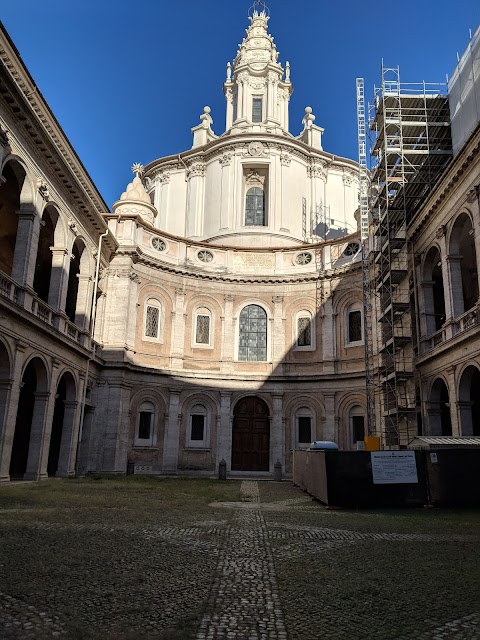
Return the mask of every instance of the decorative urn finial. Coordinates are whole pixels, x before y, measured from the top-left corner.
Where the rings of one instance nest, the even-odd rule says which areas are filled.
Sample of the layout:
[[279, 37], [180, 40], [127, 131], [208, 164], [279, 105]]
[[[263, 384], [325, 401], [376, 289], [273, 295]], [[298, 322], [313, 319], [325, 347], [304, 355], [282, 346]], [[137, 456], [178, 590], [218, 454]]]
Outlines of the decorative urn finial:
[[144, 171], [144, 166], [140, 163], [134, 163], [131, 169], [135, 176], [132, 182], [128, 184], [126, 190], [121, 196], [119, 200], [112, 205], [112, 209], [116, 215], [139, 215], [147, 223], [153, 225], [157, 212], [156, 208], [152, 205], [151, 200], [140, 177]]

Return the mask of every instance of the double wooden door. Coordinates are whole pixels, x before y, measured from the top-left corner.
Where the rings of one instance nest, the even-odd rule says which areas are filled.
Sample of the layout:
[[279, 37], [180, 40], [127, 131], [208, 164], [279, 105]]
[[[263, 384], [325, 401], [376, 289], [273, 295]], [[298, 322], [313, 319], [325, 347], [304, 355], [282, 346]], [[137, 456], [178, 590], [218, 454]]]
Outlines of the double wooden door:
[[264, 401], [255, 396], [249, 396], [239, 401], [234, 410], [234, 414], [232, 438], [232, 470], [247, 471], [269, 471], [270, 424], [268, 408]]

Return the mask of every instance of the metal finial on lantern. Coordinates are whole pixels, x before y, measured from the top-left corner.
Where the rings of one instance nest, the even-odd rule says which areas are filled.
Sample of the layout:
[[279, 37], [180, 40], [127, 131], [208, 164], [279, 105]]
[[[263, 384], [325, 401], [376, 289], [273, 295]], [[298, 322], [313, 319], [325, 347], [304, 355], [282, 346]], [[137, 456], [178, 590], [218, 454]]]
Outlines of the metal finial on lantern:
[[250, 8], [248, 12], [248, 16], [252, 19], [256, 13], [259, 16], [263, 15], [264, 17], [269, 18], [270, 16], [270, 11], [266, 4], [264, 0], [255, 0], [253, 4]]

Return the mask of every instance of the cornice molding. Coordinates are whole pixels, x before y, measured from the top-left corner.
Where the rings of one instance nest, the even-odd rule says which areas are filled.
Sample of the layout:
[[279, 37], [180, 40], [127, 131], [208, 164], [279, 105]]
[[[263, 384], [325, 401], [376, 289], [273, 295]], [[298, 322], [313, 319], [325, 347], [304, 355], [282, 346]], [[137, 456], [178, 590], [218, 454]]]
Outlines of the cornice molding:
[[[475, 164], [480, 153], [480, 124], [476, 129], [457, 156], [453, 158], [446, 168], [444, 175], [440, 177], [435, 188], [421, 208], [412, 222], [409, 226], [410, 239], [415, 240], [417, 236], [423, 229], [460, 181], [464, 173]], [[465, 201], [467, 201], [468, 193], [465, 197]]]
[[108, 208], [67, 137], [25, 66], [4, 28], [0, 30], [0, 59], [3, 64], [0, 67], [9, 79], [17, 101], [23, 103], [30, 113], [31, 118], [37, 121], [39, 125], [37, 133], [44, 133], [71, 174], [72, 178], [87, 200], [96, 215], [98, 225], [103, 228], [103, 220], [102, 215]]

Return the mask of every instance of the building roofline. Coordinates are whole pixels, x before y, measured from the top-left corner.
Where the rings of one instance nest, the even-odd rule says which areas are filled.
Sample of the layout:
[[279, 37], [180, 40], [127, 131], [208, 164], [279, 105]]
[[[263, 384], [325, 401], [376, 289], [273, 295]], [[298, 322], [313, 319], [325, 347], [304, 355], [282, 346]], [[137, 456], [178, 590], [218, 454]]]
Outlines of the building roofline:
[[76, 182], [82, 190], [96, 214], [98, 221], [104, 229], [105, 223], [102, 216], [109, 208], [54, 114], [25, 64], [17, 48], [2, 22], [0, 20], [0, 61], [12, 79], [19, 91], [21, 97], [28, 107], [32, 114], [45, 130], [60, 156], [69, 168]]

